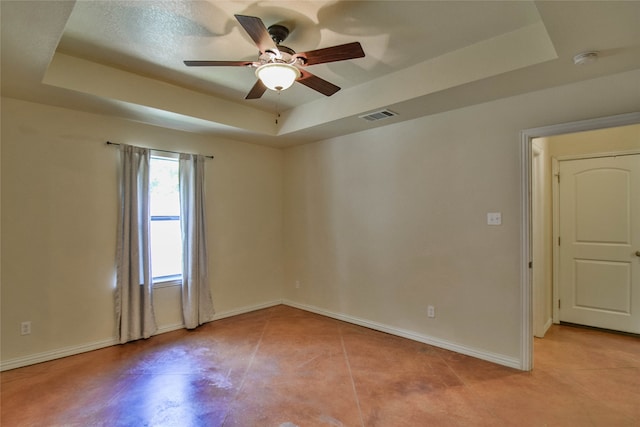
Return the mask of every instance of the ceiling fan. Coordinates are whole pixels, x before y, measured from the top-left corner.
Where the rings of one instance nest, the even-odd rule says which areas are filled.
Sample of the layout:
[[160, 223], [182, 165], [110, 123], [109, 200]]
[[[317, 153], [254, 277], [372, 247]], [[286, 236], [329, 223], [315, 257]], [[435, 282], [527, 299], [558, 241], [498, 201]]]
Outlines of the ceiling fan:
[[242, 15], [235, 15], [237, 20], [258, 47], [260, 53], [257, 61], [228, 61], [188, 60], [184, 61], [186, 66], [242, 66], [256, 68], [256, 75], [258, 79], [248, 94], [244, 99], [258, 99], [269, 89], [277, 91], [285, 90], [296, 81], [327, 96], [331, 96], [341, 88], [313, 74], [300, 67], [365, 57], [365, 54], [359, 42], [355, 42], [299, 53], [290, 48], [280, 44], [289, 34], [288, 28], [277, 24], [266, 28], [261, 18]]

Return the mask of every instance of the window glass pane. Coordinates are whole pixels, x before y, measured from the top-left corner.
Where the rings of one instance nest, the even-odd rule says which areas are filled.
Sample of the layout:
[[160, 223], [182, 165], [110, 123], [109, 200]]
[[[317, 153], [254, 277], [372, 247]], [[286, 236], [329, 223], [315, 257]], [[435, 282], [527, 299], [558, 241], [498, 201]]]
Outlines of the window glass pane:
[[179, 165], [178, 161], [174, 159], [158, 158], [155, 157], [151, 159], [150, 168], [150, 208], [151, 216], [180, 216], [179, 184], [178, 171]]
[[179, 162], [175, 159], [152, 157], [150, 165], [150, 202], [151, 224], [151, 249], [152, 275], [155, 280], [162, 277], [182, 275], [182, 251], [180, 221], [179, 176]]
[[151, 245], [152, 273], [153, 277], [169, 276], [182, 274], [182, 252], [180, 222], [179, 220], [169, 220], [155, 221], [151, 220]]

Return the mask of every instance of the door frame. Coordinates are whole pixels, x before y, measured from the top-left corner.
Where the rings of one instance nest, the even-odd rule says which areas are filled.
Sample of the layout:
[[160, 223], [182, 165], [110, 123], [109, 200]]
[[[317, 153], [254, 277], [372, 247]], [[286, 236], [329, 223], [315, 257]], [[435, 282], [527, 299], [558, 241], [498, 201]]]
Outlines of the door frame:
[[521, 297], [520, 368], [526, 371], [533, 369], [533, 330], [532, 259], [532, 139], [540, 137], [544, 137], [636, 124], [640, 123], [640, 112], [625, 114], [533, 128], [522, 130], [520, 136], [521, 202], [520, 200], [521, 220], [520, 233], [521, 237], [520, 278]]
[[[532, 263], [532, 298], [533, 310], [532, 314], [533, 324], [533, 335], [539, 337], [543, 336], [549, 326], [542, 324], [543, 314], [546, 308], [546, 303], [542, 286], [540, 280], [544, 278], [545, 271], [540, 268], [545, 266], [544, 239], [532, 237], [532, 251], [531, 255]], [[532, 236], [538, 236], [541, 231], [544, 231], [544, 225], [543, 221], [544, 215], [540, 210], [538, 205], [541, 203], [540, 197], [544, 186], [542, 170], [545, 151], [532, 143], [532, 167], [531, 184], [532, 182], [531, 195], [532, 202], [531, 204]], [[541, 276], [536, 280], [536, 275]]]

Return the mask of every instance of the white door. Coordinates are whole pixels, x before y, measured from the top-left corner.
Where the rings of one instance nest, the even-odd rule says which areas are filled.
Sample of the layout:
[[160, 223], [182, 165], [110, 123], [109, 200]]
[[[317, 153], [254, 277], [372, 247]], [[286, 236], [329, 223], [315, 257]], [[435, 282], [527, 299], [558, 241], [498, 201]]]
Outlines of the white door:
[[559, 280], [560, 290], [559, 317], [561, 321], [622, 331], [640, 333], [640, 154], [622, 156], [560, 161], [560, 227], [560, 251]]

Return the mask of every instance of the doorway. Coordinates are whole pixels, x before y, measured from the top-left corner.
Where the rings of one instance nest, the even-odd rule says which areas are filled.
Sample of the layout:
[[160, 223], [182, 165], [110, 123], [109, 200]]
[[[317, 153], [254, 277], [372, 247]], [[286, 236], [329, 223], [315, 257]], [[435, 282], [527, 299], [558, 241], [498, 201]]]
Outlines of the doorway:
[[[523, 263], [521, 267], [522, 311], [523, 315], [521, 325], [521, 356], [523, 370], [531, 370], [533, 366], [533, 337], [543, 335], [545, 330], [551, 325], [551, 321], [559, 322], [555, 298], [558, 292], [549, 282], [549, 276], [553, 277], [552, 283], [557, 283], [557, 272], [552, 269], [554, 254], [552, 250], [553, 238], [550, 243], [541, 243], [545, 250], [539, 251], [540, 242], [535, 240], [534, 236], [540, 236], [540, 227], [559, 227], [552, 223], [549, 207], [553, 206], [550, 185], [546, 187], [547, 195], [539, 195], [540, 182], [550, 183], [553, 176], [553, 170], [550, 166], [553, 151], [556, 157], [570, 154], [567, 150], [581, 150], [583, 156], [590, 152], [640, 150], [640, 113], [632, 113], [622, 115], [526, 130], [521, 133], [522, 189], [522, 244], [521, 251]], [[607, 144], [608, 149], [604, 150], [592, 142], [566, 144], [558, 149], [549, 144], [549, 139], [562, 136], [590, 131], [608, 131], [633, 125], [638, 126], [634, 130], [638, 136], [626, 145]], [[536, 177], [540, 172], [540, 155], [548, 167], [545, 178]], [[534, 282], [534, 268], [535, 264], [544, 266], [543, 273], [538, 272]], [[536, 199], [548, 200], [548, 207], [534, 205]], [[547, 226], [540, 219], [540, 210], [545, 211]], [[544, 289], [537, 288], [536, 283], [543, 283]], [[544, 298], [549, 293], [554, 297]], [[548, 237], [548, 231], [543, 235]], [[538, 280], [542, 276], [546, 279]]]
[[[623, 332], [640, 334], [640, 239], [637, 235], [640, 212], [640, 153], [623, 152], [612, 155], [600, 155], [585, 158], [559, 160], [559, 182], [556, 186], [559, 196], [559, 206], [555, 209], [558, 219], [560, 236], [553, 246], [559, 255], [553, 268], [558, 270], [558, 293], [554, 299], [558, 301], [559, 321]], [[627, 126], [630, 131], [640, 147], [640, 126]]]

